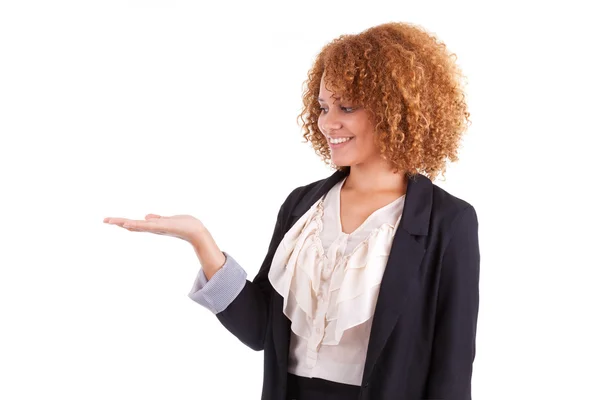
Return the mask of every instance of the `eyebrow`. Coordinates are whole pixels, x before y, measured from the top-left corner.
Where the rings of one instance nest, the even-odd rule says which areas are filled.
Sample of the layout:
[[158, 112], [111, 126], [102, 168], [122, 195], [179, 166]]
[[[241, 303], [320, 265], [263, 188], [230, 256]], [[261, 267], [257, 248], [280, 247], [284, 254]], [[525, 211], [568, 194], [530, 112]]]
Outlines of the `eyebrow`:
[[[317, 100], [321, 102], [325, 102], [325, 100], [319, 97], [318, 98]], [[340, 100], [340, 98], [338, 97], [334, 97], [334, 100]]]

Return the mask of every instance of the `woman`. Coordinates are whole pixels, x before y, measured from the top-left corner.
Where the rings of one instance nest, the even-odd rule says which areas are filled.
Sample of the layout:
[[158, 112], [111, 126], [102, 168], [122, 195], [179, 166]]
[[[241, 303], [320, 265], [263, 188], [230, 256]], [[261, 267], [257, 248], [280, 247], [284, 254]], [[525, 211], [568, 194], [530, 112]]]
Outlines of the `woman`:
[[129, 229], [179, 237], [191, 243], [202, 265], [189, 296], [215, 313], [221, 324], [253, 350], [264, 350], [264, 375], [262, 399], [292, 400], [351, 399], [470, 399], [479, 297], [479, 253], [477, 216], [473, 206], [438, 187], [431, 180], [444, 171], [446, 159], [456, 162], [458, 145], [470, 117], [458, 82], [461, 74], [444, 45], [416, 25], [388, 22], [355, 35], [343, 35], [323, 48], [308, 75], [302, 115], [304, 137], [326, 163], [336, 168], [330, 177], [295, 188], [280, 207], [267, 254], [256, 277], [250, 282], [245, 271], [230, 254], [220, 250], [204, 225], [192, 216], [180, 215], [170, 217], [148, 214], [144, 222], [112, 217], [104, 221]]

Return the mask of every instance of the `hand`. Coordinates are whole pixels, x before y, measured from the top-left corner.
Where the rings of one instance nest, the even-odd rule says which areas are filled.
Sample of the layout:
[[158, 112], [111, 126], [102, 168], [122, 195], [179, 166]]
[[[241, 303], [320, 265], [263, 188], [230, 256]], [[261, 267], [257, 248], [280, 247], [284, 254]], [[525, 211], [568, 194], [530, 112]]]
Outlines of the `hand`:
[[203, 233], [206, 229], [204, 225], [201, 221], [190, 215], [161, 216], [154, 214], [147, 214], [144, 220], [134, 220], [122, 218], [112, 218], [108, 217], [104, 219], [104, 223], [116, 225], [124, 228], [130, 231], [147, 232], [175, 237], [186, 241], [192, 243], [197, 236]]

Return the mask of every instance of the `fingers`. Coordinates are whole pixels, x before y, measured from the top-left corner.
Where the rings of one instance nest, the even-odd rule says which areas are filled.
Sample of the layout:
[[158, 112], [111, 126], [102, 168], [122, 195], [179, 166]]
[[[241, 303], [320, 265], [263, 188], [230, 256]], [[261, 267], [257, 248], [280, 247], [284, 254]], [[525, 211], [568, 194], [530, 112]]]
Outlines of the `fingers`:
[[[134, 220], [122, 218], [116, 218], [106, 217], [103, 221], [104, 223], [113, 224], [121, 226], [124, 224], [130, 224], [136, 221], [134, 221]], [[144, 217], [146, 221], [151, 221], [156, 219], [167, 218], [156, 214], [148, 214]]]
[[103, 220], [104, 223], [112, 224], [110, 225], [116, 225], [129, 230], [133, 230], [134, 229], [129, 229], [134, 227], [135, 222], [131, 220], [122, 218], [110, 218], [108, 217]]
[[155, 233], [163, 234], [163, 232], [160, 228], [156, 222], [161, 218], [159, 215], [153, 214], [149, 214], [146, 216], [146, 220], [134, 220], [123, 218], [112, 218], [108, 217], [103, 220], [104, 223], [106, 223], [119, 226], [126, 229], [130, 231], [143, 231]]
[[103, 222], [105, 223], [117, 225], [122, 226], [124, 223], [132, 221], [133, 220], [122, 218], [114, 218], [106, 217]]

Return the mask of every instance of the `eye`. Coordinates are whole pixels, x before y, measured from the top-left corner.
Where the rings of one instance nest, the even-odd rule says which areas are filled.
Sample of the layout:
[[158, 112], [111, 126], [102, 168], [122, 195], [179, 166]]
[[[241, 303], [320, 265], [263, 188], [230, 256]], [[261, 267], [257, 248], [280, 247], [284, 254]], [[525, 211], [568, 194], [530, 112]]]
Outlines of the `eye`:
[[[356, 108], [349, 107], [340, 107], [344, 113], [350, 113], [356, 110], [354, 109]], [[325, 108], [321, 107], [318, 109], [322, 112], [327, 112]]]

